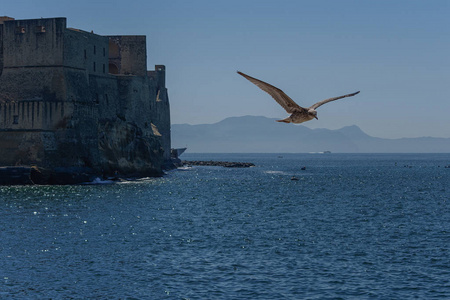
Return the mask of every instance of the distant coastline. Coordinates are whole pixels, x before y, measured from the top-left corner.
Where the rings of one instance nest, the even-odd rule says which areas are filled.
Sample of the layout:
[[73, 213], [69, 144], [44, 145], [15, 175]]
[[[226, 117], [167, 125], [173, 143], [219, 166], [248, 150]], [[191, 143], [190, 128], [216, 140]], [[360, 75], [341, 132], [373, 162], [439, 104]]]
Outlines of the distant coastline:
[[182, 145], [187, 146], [190, 153], [304, 153], [329, 151], [333, 153], [450, 153], [450, 138], [439, 138], [429, 137], [388, 139], [373, 137], [365, 133], [356, 125], [344, 127], [336, 130], [322, 129], [311, 129], [302, 125], [281, 124], [270, 118], [258, 116], [244, 116], [242, 117], [231, 117], [214, 124], [191, 125], [185, 124], [172, 124], [171, 129], [172, 145], [176, 147]]

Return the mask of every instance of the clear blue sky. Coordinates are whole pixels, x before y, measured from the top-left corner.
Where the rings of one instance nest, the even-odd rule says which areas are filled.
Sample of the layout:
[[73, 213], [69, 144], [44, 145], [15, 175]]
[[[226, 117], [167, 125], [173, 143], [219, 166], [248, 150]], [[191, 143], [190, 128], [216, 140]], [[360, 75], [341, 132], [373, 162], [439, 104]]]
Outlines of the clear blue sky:
[[85, 0], [71, 1], [57, 0], [1, 1], [0, 14], [20, 19], [47, 17], [67, 17], [69, 26], [105, 35], [114, 34], [146, 35], [148, 43], [148, 68], [153, 69], [154, 64], [164, 64], [167, 68], [167, 83], [171, 105], [172, 124], [187, 123], [191, 124], [214, 123], [231, 116], [253, 115], [280, 118], [288, 115], [269, 96], [237, 74], [238, 70], [279, 87], [302, 106], [308, 106], [319, 100], [361, 90], [359, 95], [325, 105], [318, 109], [319, 118], [303, 124], [308, 127], [335, 129], [355, 124], [372, 136], [389, 138], [430, 136], [450, 138], [450, 0], [421, 1], [411, 0], [362, 0], [292, 1], [240, 0], [214, 1], [210, 0], [106, 1]]

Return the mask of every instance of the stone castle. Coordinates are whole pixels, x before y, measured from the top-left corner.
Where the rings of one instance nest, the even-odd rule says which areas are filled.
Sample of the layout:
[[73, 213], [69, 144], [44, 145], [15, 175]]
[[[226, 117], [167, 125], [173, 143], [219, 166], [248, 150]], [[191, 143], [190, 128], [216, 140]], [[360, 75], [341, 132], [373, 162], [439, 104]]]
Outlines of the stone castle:
[[26, 20], [17, 20], [7, 17], [0, 17], [0, 166], [32, 166], [39, 170], [47, 170], [54, 182], [70, 173], [75, 182], [73, 172], [109, 175], [116, 174], [146, 176], [161, 175], [164, 162], [170, 160], [170, 115], [168, 95], [165, 85], [165, 65], [156, 65], [154, 71], [147, 71], [146, 36], [103, 36], [73, 28], [68, 28], [66, 18], [46, 18]]

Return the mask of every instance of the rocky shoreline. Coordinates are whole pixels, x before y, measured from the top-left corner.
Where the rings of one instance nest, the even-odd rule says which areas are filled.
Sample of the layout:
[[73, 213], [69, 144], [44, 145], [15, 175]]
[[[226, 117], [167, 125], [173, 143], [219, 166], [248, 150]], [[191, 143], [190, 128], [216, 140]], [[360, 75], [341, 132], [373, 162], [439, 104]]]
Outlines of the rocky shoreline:
[[218, 166], [230, 168], [244, 168], [256, 166], [252, 163], [242, 162], [233, 162], [213, 161], [184, 161], [186, 160], [182, 161], [182, 164], [186, 166]]
[[[101, 181], [105, 181], [116, 182], [126, 180], [133, 180], [146, 177], [160, 177], [164, 174], [154, 172], [127, 174], [114, 174], [110, 176], [106, 174], [101, 174], [90, 168], [82, 167], [62, 167], [50, 169], [40, 168], [33, 166], [11, 166], [7, 167], [0, 167], [0, 186], [5, 185], [67, 185], [86, 184]], [[172, 169], [176, 167], [173, 165]]]
[[0, 167], [0, 185], [63, 185], [78, 184], [86, 182], [90, 182], [98, 176], [93, 169], [89, 168], [76, 167], [47, 169], [45, 168], [39, 168], [35, 166], [10, 166], [8, 167]]
[[[66, 185], [88, 183], [98, 179], [115, 181], [119, 181], [126, 178], [127, 180], [145, 177], [159, 177], [163, 174], [151, 173], [142, 174], [137, 173], [126, 176], [117, 175], [110, 177], [100, 174], [90, 168], [74, 167], [47, 169], [34, 166], [12, 166], [8, 167], [0, 167], [0, 185]], [[183, 161], [180, 160], [172, 162], [166, 166], [166, 171], [180, 166], [219, 166], [229, 168], [246, 168], [256, 166], [252, 163], [242, 162], [208, 161]]]

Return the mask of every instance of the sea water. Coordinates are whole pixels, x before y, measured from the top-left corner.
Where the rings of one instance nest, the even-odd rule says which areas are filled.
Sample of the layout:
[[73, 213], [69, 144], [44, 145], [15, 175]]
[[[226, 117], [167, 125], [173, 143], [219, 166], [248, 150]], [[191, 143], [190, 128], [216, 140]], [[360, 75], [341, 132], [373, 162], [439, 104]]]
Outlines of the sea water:
[[0, 187], [0, 298], [13, 299], [336, 299], [441, 299], [450, 297], [450, 167], [450, 154], [186, 154], [183, 159], [253, 162], [256, 166], [251, 168], [187, 167], [168, 172], [164, 177], [112, 184], [61, 186], [26, 186]]

